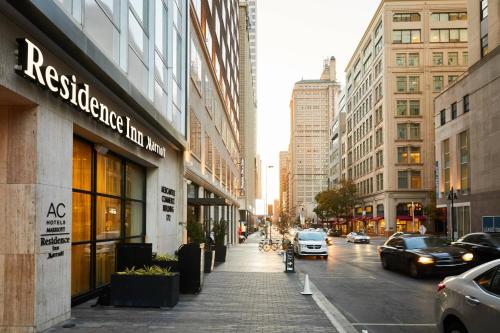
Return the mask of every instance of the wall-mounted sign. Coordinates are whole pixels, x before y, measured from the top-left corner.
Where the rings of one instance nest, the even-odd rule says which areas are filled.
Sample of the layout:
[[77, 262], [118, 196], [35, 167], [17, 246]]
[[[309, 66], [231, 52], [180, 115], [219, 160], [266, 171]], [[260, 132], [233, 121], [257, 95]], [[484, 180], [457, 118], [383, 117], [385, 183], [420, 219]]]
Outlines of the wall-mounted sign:
[[65, 75], [61, 74], [52, 66], [44, 64], [44, 60], [42, 52], [36, 45], [26, 38], [17, 39], [19, 48], [18, 51], [18, 64], [15, 71], [20, 75], [36, 83], [43, 88], [48, 90], [61, 99], [79, 111], [83, 112], [96, 121], [105, 126], [110, 128], [135, 144], [162, 157], [165, 157], [166, 149], [148, 136], [143, 134], [133, 123], [129, 117], [120, 115], [106, 106], [95, 97], [91, 95], [90, 88], [88, 83], [78, 82], [75, 75]]
[[51, 247], [47, 259], [51, 259], [56, 257], [60, 257], [64, 255], [64, 250], [59, 246], [70, 243], [70, 234], [67, 230], [66, 219], [65, 220], [66, 212], [66, 205], [63, 203], [50, 203], [46, 214], [45, 227], [44, 233], [41, 235], [40, 244], [43, 247]]
[[171, 221], [171, 215], [174, 211], [175, 199], [175, 190], [162, 186], [161, 189], [162, 196], [161, 197], [162, 202], [163, 206], [163, 211], [167, 213], [166, 216], [166, 221]]

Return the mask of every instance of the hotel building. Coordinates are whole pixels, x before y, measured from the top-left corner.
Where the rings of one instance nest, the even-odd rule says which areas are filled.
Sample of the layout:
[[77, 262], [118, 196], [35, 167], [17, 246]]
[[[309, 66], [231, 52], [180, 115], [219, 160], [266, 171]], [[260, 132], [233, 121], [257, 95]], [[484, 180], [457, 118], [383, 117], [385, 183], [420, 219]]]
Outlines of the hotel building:
[[59, 0], [55, 1], [1, 1], [0, 6], [1, 65], [0, 79], [0, 332], [39, 332], [70, 317], [72, 305], [92, 297], [109, 283], [111, 275], [115, 270], [116, 244], [126, 242], [152, 242], [153, 251], [173, 254], [185, 238], [185, 193], [183, 152], [187, 147], [186, 129], [188, 1]]
[[434, 97], [455, 80], [466, 70], [468, 62], [467, 43], [468, 39], [467, 20], [467, 10], [465, 0], [403, 1], [394, 0], [383, 0], [380, 4], [346, 68], [346, 128], [347, 144], [342, 159], [342, 178], [353, 180], [357, 185], [360, 202], [353, 213], [354, 217], [350, 228], [356, 230], [364, 229], [371, 234], [392, 233], [396, 231], [416, 232], [423, 222], [429, 230], [434, 230], [436, 226], [426, 222], [424, 207], [430, 204], [435, 185], [434, 136]]

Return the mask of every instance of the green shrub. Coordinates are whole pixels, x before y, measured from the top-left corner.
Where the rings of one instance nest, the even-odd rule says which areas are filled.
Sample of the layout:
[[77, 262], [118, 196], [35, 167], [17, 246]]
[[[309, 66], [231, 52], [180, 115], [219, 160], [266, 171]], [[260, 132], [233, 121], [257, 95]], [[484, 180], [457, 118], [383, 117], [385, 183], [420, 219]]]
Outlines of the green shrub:
[[178, 261], [178, 259], [176, 256], [168, 254], [164, 254], [160, 253], [161, 254], [157, 254], [153, 259], [156, 261], [160, 261], [164, 262], [169, 261]]
[[133, 275], [154, 276], [171, 276], [175, 274], [168, 269], [159, 267], [160, 266], [145, 266], [141, 269], [137, 269], [134, 267], [130, 268], [132, 269], [126, 268], [125, 271], [117, 272], [116, 273], [120, 275]]
[[188, 238], [191, 243], [204, 243], [205, 241], [205, 237], [203, 231], [202, 225], [197, 221], [195, 216], [193, 212], [189, 209], [188, 208], [187, 221], [187, 226], [186, 226]]
[[213, 225], [214, 241], [216, 246], [223, 246], [224, 244], [226, 233], [227, 222], [223, 220], [219, 220], [221, 221], [215, 221]]

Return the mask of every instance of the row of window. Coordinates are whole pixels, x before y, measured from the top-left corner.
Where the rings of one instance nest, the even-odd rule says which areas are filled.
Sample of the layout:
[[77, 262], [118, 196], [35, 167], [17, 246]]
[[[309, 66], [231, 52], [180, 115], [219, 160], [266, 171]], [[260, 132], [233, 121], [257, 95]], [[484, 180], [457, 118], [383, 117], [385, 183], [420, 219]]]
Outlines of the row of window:
[[[467, 21], [467, 12], [441, 12], [439, 13], [431, 13], [430, 17], [432, 21], [449, 22], [447, 21]], [[395, 13], [393, 16], [393, 22], [417, 22], [421, 21], [421, 15], [418, 13]]]
[[[457, 167], [459, 184], [454, 184], [455, 188], [459, 189], [462, 194], [466, 194], [470, 193], [470, 160], [469, 131], [467, 130], [458, 134], [457, 139], [457, 148], [458, 154], [456, 162]], [[451, 188], [451, 164], [450, 143], [450, 139], [446, 139], [441, 142], [442, 158], [442, 172], [444, 193], [448, 193]]]
[[[449, 43], [468, 42], [468, 34], [467, 29], [459, 28], [450, 29], [450, 28], [444, 29], [430, 29], [430, 43]], [[420, 29], [394, 29], [393, 32], [393, 44], [413, 44], [422, 42]]]
[[[470, 111], [470, 108], [469, 95], [465, 95], [462, 100], [462, 113], [466, 113]], [[451, 104], [450, 120], [455, 120], [458, 116], [458, 102], [455, 102]], [[442, 126], [446, 124], [447, 117], [446, 116], [446, 109], [444, 109], [440, 111], [439, 115], [440, 121], [439, 119], [440, 126]]]
[[[399, 67], [416, 67], [420, 66], [420, 57], [419, 53], [396, 53], [395, 64]], [[459, 59], [459, 52], [446, 52], [446, 62], [448, 66], [468, 65], [468, 52], [462, 52], [462, 60], [460, 64]], [[432, 52], [432, 64], [435, 66], [441, 66], [445, 64], [445, 52]]]

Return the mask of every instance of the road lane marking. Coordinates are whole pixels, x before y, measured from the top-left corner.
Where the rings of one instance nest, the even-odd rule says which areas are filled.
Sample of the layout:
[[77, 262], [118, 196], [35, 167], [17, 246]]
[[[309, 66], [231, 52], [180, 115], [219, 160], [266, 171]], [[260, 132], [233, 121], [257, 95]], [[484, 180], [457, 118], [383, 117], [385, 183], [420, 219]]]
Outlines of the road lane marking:
[[376, 280], [376, 277], [372, 276], [327, 276], [321, 277], [323, 276], [317, 277], [319, 276], [313, 276], [314, 279], [371, 279]]
[[418, 327], [434, 327], [437, 325], [435, 324], [415, 324], [397, 323], [351, 323], [352, 326], [394, 326], [413, 327], [411, 326]]
[[[328, 300], [320, 290], [315, 286], [313, 282], [309, 278], [310, 288], [313, 294], [312, 297], [318, 306], [325, 314], [335, 328], [339, 333], [358, 333], [358, 332], [345, 316], [330, 302]], [[299, 281], [304, 285], [304, 274], [300, 273], [299, 276]]]

